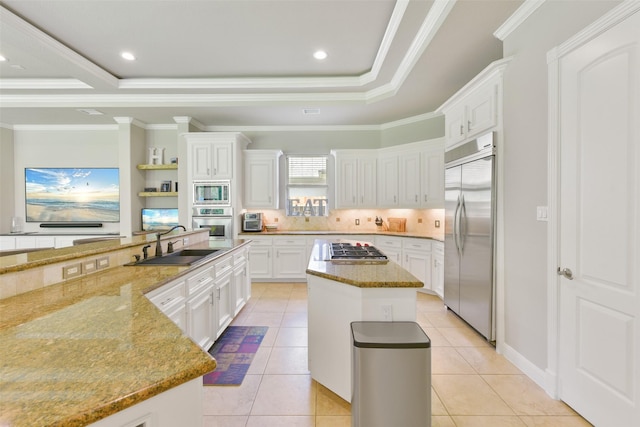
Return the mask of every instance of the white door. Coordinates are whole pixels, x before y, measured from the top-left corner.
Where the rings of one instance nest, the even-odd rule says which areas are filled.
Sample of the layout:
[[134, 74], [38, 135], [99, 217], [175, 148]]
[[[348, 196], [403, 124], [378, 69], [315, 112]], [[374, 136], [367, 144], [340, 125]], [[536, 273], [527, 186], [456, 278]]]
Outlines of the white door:
[[558, 368], [560, 397], [595, 426], [640, 426], [640, 324], [638, 320], [640, 313], [639, 283], [640, 261], [640, 11], [629, 18], [567, 54], [559, 59], [560, 186], [559, 199], [559, 273], [566, 269], [559, 282], [559, 351]]

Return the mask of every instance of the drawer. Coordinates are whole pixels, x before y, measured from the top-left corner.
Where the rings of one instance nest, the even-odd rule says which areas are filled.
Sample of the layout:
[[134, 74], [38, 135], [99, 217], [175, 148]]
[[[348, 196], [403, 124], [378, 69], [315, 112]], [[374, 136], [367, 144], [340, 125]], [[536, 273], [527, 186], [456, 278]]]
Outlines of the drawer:
[[187, 279], [188, 294], [192, 295], [205, 287], [213, 281], [212, 272], [213, 274], [213, 267], [209, 267], [204, 270], [195, 274]]
[[249, 239], [247, 240], [251, 240], [251, 245], [254, 246], [272, 246], [273, 242], [273, 238], [269, 237], [270, 238], [255, 238]]
[[247, 251], [248, 250], [244, 249], [239, 251], [233, 255], [233, 266], [237, 266], [246, 262], [247, 258]]
[[400, 249], [402, 248], [402, 238], [398, 237], [382, 236], [376, 236], [375, 241], [376, 246], [380, 246], [389, 247]]
[[279, 238], [275, 238], [273, 244], [275, 246], [306, 246], [306, 237], [288, 237], [284, 238], [280, 237]]
[[432, 244], [431, 240], [425, 239], [404, 239], [402, 243], [402, 248], [406, 250], [407, 249], [420, 251], [431, 252], [432, 248]]
[[149, 299], [152, 303], [162, 311], [165, 312], [176, 305], [184, 302], [186, 298], [186, 291], [185, 282], [183, 281], [174, 285], [168, 285], [168, 289], [161, 288], [153, 294]]
[[432, 247], [435, 254], [444, 256], [444, 244], [441, 242], [432, 242]]
[[216, 279], [224, 275], [229, 273], [233, 268], [233, 260], [234, 260], [232, 256], [228, 256], [218, 261], [214, 264], [215, 272], [215, 277]]

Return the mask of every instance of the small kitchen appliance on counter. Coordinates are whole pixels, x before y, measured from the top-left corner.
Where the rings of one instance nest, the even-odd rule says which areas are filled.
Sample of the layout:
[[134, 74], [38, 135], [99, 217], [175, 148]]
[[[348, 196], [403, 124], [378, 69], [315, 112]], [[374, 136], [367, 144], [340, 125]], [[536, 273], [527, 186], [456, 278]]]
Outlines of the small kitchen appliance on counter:
[[248, 212], [243, 214], [242, 224], [242, 228], [244, 232], [258, 232], [262, 231], [263, 225], [262, 213], [250, 213]]

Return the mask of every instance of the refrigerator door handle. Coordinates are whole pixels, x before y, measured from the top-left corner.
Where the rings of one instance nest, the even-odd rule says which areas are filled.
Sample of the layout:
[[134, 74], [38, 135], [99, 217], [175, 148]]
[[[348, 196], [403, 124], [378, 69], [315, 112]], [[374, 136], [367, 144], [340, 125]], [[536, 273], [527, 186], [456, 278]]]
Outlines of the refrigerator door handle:
[[462, 194], [460, 204], [461, 202], [459, 225], [459, 238], [460, 254], [462, 255], [464, 248], [464, 243], [466, 232], [466, 206], [464, 198]]
[[458, 254], [461, 255], [460, 243], [459, 239], [460, 233], [460, 218], [459, 216], [461, 208], [461, 199], [459, 195], [458, 198], [454, 214], [454, 225], [453, 230], [454, 240]]

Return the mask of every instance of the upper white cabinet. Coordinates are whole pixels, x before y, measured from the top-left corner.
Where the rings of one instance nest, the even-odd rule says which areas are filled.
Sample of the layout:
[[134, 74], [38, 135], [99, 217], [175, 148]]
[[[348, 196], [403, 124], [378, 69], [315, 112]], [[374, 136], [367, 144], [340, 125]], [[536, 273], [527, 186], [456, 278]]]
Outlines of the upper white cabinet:
[[334, 150], [332, 152], [336, 161], [336, 179], [335, 184], [336, 198], [335, 207], [339, 209], [348, 208], [372, 208], [376, 206], [377, 184], [377, 155], [376, 150]]
[[190, 145], [190, 164], [191, 178], [194, 180], [204, 180], [227, 179], [233, 178], [233, 142], [197, 142]]
[[501, 114], [502, 78], [504, 70], [508, 64], [509, 59], [503, 59], [491, 64], [441, 106], [437, 111], [445, 114], [445, 127], [446, 149], [452, 148], [487, 131], [498, 127]]
[[278, 209], [279, 203], [279, 160], [282, 154], [281, 150], [244, 150], [244, 208], [253, 209], [253, 208], [274, 209]]
[[399, 196], [398, 155], [392, 151], [382, 151], [379, 153], [378, 166], [378, 206], [381, 207], [393, 208], [399, 206]]

